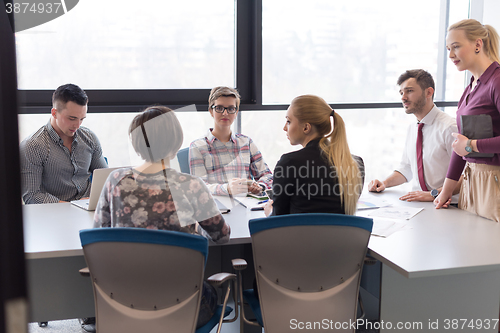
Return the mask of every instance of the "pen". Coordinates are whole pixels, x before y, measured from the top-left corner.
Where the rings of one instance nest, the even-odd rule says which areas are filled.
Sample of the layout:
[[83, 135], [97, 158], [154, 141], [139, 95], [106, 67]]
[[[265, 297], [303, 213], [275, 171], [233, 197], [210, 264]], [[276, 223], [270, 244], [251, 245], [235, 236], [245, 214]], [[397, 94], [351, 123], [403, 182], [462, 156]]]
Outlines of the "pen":
[[268, 199], [258, 202], [258, 204], [262, 204], [268, 202]]

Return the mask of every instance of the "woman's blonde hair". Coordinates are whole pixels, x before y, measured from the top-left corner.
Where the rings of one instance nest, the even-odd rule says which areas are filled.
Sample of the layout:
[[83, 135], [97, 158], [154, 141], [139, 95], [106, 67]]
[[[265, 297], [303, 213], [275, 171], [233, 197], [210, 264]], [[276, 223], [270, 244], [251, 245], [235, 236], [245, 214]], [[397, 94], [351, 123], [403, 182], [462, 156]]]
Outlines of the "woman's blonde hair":
[[[335, 169], [341, 193], [340, 197], [346, 214], [350, 215], [354, 215], [362, 184], [362, 180], [359, 168], [357, 163], [351, 155], [347, 140], [344, 121], [340, 115], [332, 110], [325, 100], [320, 97], [313, 95], [303, 95], [295, 98], [291, 104], [293, 114], [301, 123], [309, 123], [317, 131], [318, 135], [321, 139], [319, 144], [328, 161]], [[333, 132], [330, 119], [333, 113]]]
[[455, 29], [459, 29], [464, 31], [467, 39], [472, 42], [474, 42], [478, 39], [482, 39], [484, 51], [487, 56], [493, 61], [500, 62], [499, 57], [499, 36], [496, 30], [490, 25], [483, 25], [478, 21], [474, 19], [465, 19], [451, 25], [447, 30], [450, 31]]

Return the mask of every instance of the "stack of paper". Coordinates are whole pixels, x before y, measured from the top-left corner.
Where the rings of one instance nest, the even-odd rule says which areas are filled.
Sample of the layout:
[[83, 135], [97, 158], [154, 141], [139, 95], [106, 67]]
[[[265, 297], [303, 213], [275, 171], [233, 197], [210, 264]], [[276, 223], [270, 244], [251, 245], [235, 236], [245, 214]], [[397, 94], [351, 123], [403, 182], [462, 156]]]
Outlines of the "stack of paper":
[[374, 224], [373, 226], [372, 235], [383, 237], [387, 237], [395, 232], [412, 228], [406, 222], [424, 209], [404, 206], [390, 206], [371, 211], [366, 215], [369, 217], [373, 217]]

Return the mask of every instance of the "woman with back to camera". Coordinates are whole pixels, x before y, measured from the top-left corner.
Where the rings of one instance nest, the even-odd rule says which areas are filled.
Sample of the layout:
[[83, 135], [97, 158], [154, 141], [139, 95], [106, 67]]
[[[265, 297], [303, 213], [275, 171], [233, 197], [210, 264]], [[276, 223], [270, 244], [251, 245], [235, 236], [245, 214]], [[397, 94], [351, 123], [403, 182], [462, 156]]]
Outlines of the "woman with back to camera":
[[[180, 173], [169, 167], [169, 160], [175, 157], [183, 141], [182, 129], [174, 112], [165, 106], [153, 106], [136, 116], [130, 125], [129, 132], [134, 150], [145, 160], [144, 164], [134, 168], [124, 168], [111, 172], [104, 186], [94, 215], [94, 228], [109, 227], [134, 227], [150, 229], [170, 230], [195, 234], [208, 235], [211, 240], [218, 244], [228, 242], [230, 235], [230, 228], [223, 219], [208, 189], [202, 180], [192, 175]], [[204, 281], [203, 293], [197, 327], [206, 324], [213, 314], [217, 304], [217, 295], [213, 287]]]
[[274, 170], [273, 199], [265, 207], [266, 215], [279, 215], [299, 213], [334, 213], [354, 215], [357, 202], [362, 190], [364, 178], [364, 164], [361, 158], [351, 155], [347, 140], [344, 121], [322, 98], [312, 95], [303, 95], [295, 98], [286, 112], [286, 122], [283, 129], [292, 145], [301, 145], [303, 149], [282, 155]]
[[[500, 222], [500, 90], [499, 37], [495, 29], [489, 25], [483, 25], [474, 19], [466, 19], [449, 26], [446, 46], [449, 51], [449, 56], [459, 71], [468, 70], [472, 75], [470, 83], [466, 88], [458, 104], [457, 115], [457, 123], [459, 131], [463, 130], [460, 121], [462, 115], [490, 115], [493, 129], [493, 137], [485, 139], [476, 140], [457, 133], [453, 144], [454, 152], [451, 159], [446, 179], [441, 193], [435, 200], [436, 208], [449, 206], [452, 191], [463, 171], [464, 176], [460, 191], [459, 202], [459, 208], [469, 211], [486, 218]], [[479, 157], [467, 156], [473, 152], [492, 153], [493, 157]]]

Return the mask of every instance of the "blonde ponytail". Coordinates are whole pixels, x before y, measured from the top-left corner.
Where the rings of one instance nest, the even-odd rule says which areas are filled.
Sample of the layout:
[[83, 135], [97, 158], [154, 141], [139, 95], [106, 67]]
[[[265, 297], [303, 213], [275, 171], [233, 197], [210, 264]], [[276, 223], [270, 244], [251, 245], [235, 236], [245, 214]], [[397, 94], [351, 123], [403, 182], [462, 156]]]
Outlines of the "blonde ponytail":
[[489, 25], [484, 25], [485, 29], [487, 29], [488, 33], [488, 45], [489, 55], [492, 60], [497, 62], [500, 63], [499, 52], [499, 36], [497, 32], [493, 27]]
[[333, 117], [334, 119], [334, 129], [327, 137], [323, 137], [320, 141], [320, 147], [328, 158], [329, 163], [335, 167], [338, 180], [342, 192], [341, 201], [345, 209], [346, 214], [351, 215], [355, 214], [357, 202], [361, 191], [361, 179], [358, 165], [351, 155], [347, 140], [345, 128], [345, 124], [341, 116], [335, 112]]
[[464, 31], [467, 39], [472, 42], [474, 42], [478, 39], [481, 39], [483, 42], [483, 46], [485, 54], [492, 60], [500, 63], [499, 56], [499, 36], [496, 30], [490, 25], [483, 25], [478, 21], [474, 19], [465, 19], [451, 25], [447, 30], [450, 31], [455, 29], [459, 29]]
[[362, 188], [362, 180], [359, 168], [357, 163], [351, 155], [347, 140], [344, 121], [338, 113], [333, 112], [333, 117], [334, 121], [333, 130], [330, 120], [332, 114], [332, 110], [328, 104], [320, 97], [313, 95], [303, 95], [297, 97], [292, 101], [291, 105], [294, 111], [294, 115], [300, 122], [311, 124], [316, 130], [321, 139], [319, 144], [328, 161], [335, 169], [336, 174], [340, 190], [340, 198], [346, 214], [351, 215], [355, 214], [357, 202]]

